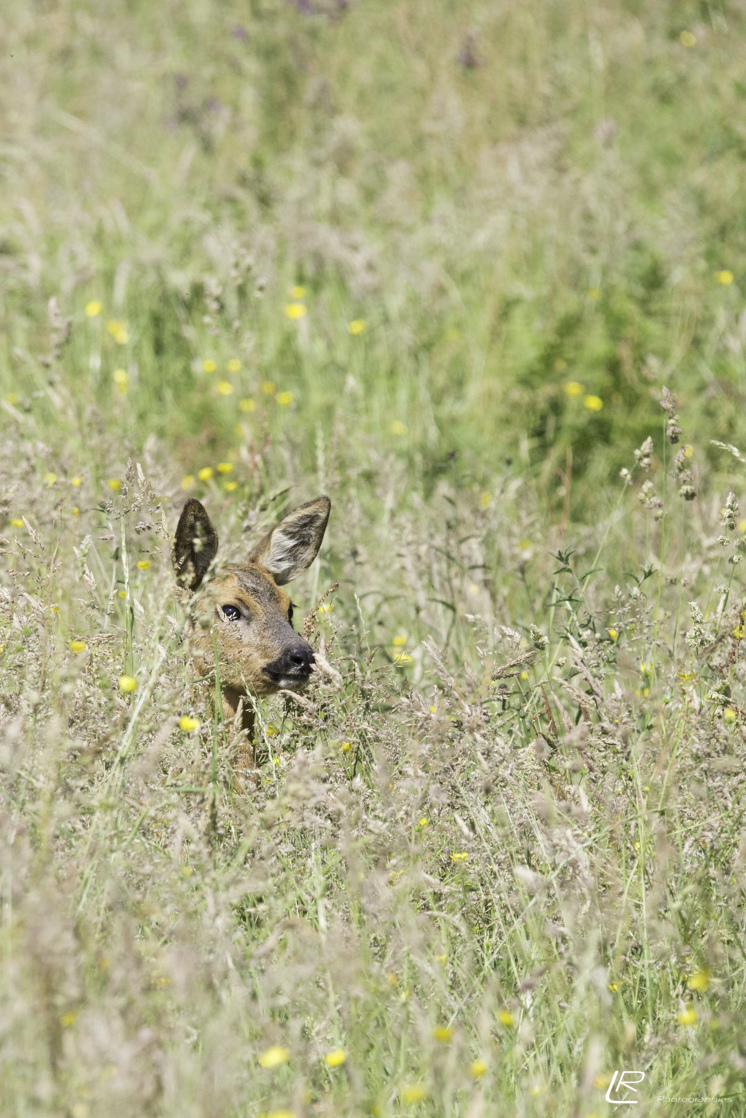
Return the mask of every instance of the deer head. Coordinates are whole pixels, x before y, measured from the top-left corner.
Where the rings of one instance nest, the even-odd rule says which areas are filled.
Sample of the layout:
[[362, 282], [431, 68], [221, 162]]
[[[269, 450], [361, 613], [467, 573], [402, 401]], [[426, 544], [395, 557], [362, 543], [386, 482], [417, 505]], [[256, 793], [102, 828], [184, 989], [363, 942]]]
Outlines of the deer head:
[[[213, 670], [217, 656], [225, 714], [232, 717], [247, 695], [265, 695], [284, 689], [297, 689], [308, 683], [315, 658], [310, 644], [292, 628], [293, 604], [283, 587], [311, 565], [319, 550], [327, 526], [331, 505], [329, 497], [321, 496], [293, 510], [264, 536], [243, 562], [205, 579], [218, 552], [218, 536], [203, 505], [196, 498], [187, 501], [181, 514], [175, 536], [173, 559], [178, 583], [192, 593], [205, 584], [196, 601], [189, 647], [203, 675]], [[249, 701], [243, 701], [244, 726], [253, 729]]]

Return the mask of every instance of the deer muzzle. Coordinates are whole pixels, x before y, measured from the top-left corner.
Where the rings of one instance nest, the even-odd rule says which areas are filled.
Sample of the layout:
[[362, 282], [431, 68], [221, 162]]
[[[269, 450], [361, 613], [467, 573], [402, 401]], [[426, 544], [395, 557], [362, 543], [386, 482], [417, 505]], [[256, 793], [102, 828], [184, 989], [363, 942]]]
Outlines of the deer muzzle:
[[296, 641], [286, 647], [276, 659], [263, 667], [262, 672], [267, 675], [274, 685], [281, 689], [287, 688], [291, 689], [303, 686], [308, 682], [314, 663], [314, 653], [309, 643], [299, 637]]

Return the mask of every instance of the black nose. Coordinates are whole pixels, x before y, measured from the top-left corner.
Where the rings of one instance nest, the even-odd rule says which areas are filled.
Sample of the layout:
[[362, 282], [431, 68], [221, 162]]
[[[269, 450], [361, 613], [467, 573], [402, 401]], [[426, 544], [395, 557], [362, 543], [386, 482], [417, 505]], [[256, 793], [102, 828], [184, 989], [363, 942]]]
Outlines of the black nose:
[[298, 640], [283, 651], [275, 660], [264, 666], [263, 671], [277, 684], [283, 679], [294, 679], [301, 683], [307, 681], [314, 663], [314, 654], [310, 645], [305, 640]]
[[310, 646], [306, 647], [300, 646], [289, 651], [286, 658], [288, 665], [292, 667], [295, 671], [308, 671], [314, 662], [314, 655]]

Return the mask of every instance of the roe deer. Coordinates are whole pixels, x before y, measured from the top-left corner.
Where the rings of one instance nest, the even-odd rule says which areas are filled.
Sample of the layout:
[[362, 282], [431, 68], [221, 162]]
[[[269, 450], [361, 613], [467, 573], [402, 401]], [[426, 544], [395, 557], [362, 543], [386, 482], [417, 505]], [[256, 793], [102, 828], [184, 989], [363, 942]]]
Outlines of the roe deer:
[[[296, 508], [267, 533], [240, 564], [227, 568], [208, 581], [196, 604], [188, 643], [201, 675], [214, 671], [216, 651], [224, 717], [235, 717], [240, 707], [242, 728], [247, 731], [249, 750], [254, 731], [254, 709], [251, 697], [302, 687], [308, 682], [315, 659], [311, 645], [292, 628], [293, 603], [281, 588], [310, 566], [319, 551], [332, 505], [327, 496], [321, 496]], [[183, 508], [175, 534], [173, 561], [179, 584], [192, 593], [200, 587], [218, 551], [218, 536], [201, 501], [189, 499]]]

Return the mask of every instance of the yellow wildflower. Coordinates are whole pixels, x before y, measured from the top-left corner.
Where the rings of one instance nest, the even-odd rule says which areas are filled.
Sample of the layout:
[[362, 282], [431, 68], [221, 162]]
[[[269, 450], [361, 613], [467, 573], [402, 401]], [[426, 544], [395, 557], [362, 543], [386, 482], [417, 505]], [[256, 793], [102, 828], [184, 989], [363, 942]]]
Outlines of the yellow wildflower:
[[124, 345], [129, 341], [129, 334], [126, 322], [112, 320], [107, 323], [106, 328], [107, 332], [111, 335], [117, 344]]
[[286, 306], [285, 311], [285, 316], [292, 320], [298, 320], [304, 317], [307, 313], [307, 309], [305, 305], [301, 303], [291, 303]]
[[677, 1019], [679, 1024], [685, 1027], [693, 1027], [697, 1021], [697, 1013], [693, 1006], [690, 1003], [686, 1008], [679, 1013]]
[[608, 628], [607, 632], [612, 642], [616, 642], [618, 638], [618, 630], [612, 628]]
[[85, 315], [90, 318], [94, 318], [101, 314], [102, 308], [102, 303], [98, 300], [92, 300], [86, 303], [84, 310]]
[[407, 653], [399, 652], [395, 652], [393, 656], [393, 660], [395, 664], [400, 665], [405, 665], [413, 662], [413, 657]]
[[211, 373], [215, 372], [217, 368], [217, 364], [215, 360], [211, 359], [205, 359], [202, 364], [203, 371], [207, 373]]
[[342, 754], [349, 754], [351, 747], [352, 743], [348, 742], [343, 742], [340, 747]]
[[711, 977], [711, 973], [707, 968], [691, 975], [687, 982], [687, 987], [700, 993], [706, 991], [710, 983]]
[[278, 406], [286, 407], [293, 403], [294, 398], [293, 394], [287, 391], [279, 392], [276, 398]]
[[74, 487], [79, 487], [82, 483], [84, 479], [82, 476], [77, 476], [72, 478], [70, 483]]
[[122, 675], [119, 679], [119, 687], [122, 692], [127, 693], [133, 693], [137, 688], [137, 683], [136, 679], [128, 675]]
[[237, 488], [239, 484], [235, 481], [226, 481], [224, 484], [224, 490], [229, 493], [234, 492]]
[[290, 1053], [288, 1048], [281, 1046], [272, 1046], [259, 1055], [258, 1062], [262, 1068], [273, 1070], [281, 1066], [289, 1060]]
[[408, 434], [408, 429], [404, 423], [398, 420], [396, 420], [390, 423], [390, 433], [397, 436], [404, 436]]
[[266, 395], [273, 395], [276, 390], [276, 384], [273, 382], [268, 380], [262, 382], [260, 386], [261, 392]]
[[151, 560], [138, 560], [137, 565], [138, 569], [143, 570], [147, 570], [151, 564]]
[[601, 289], [596, 286], [590, 286], [587, 293], [589, 298], [595, 301], [601, 298]]
[[24, 528], [24, 523], [23, 519], [19, 518], [11, 518], [11, 525], [16, 528]]
[[44, 480], [49, 487], [52, 487], [56, 483], [57, 479], [57, 475], [53, 472], [49, 472], [44, 475]]
[[458, 863], [462, 863], [467, 861], [469, 857], [469, 852], [457, 852], [451, 854], [451, 860]]
[[724, 720], [727, 722], [734, 722], [736, 718], [736, 712], [732, 709], [729, 708], [724, 711]]
[[411, 1104], [421, 1101], [427, 1097], [428, 1091], [426, 1087], [422, 1084], [414, 1084], [403, 1087], [401, 1096], [404, 1103]]
[[573, 398], [581, 396], [584, 391], [584, 387], [580, 382], [574, 381], [569, 381], [564, 386], [564, 391], [567, 396]]
[[225, 396], [231, 395], [234, 391], [233, 385], [228, 380], [219, 380], [216, 386], [218, 393]]
[[211, 467], [204, 467], [198, 471], [198, 479], [201, 481], [207, 481], [211, 479], [213, 475], [214, 471]]
[[121, 489], [121, 480], [114, 478], [108, 480], [108, 487], [114, 491], [117, 491]]
[[453, 1030], [451, 1027], [443, 1026], [439, 1026], [434, 1029], [433, 1034], [434, 1039], [435, 1039], [441, 1043], [445, 1043], [449, 1042], [453, 1034]]
[[484, 510], [488, 508], [492, 501], [492, 497], [490, 493], [484, 490], [480, 495], [479, 500], [479, 504], [480, 508]]
[[120, 368], [115, 370], [112, 376], [118, 393], [122, 395], [126, 395], [128, 388], [128, 375], [125, 369]]
[[593, 395], [587, 395], [583, 397], [583, 404], [588, 410], [595, 411], [600, 411], [603, 406], [603, 402], [600, 397]]
[[342, 1066], [345, 1062], [347, 1058], [347, 1052], [342, 1048], [336, 1048], [326, 1053], [324, 1057], [325, 1064], [331, 1068], [336, 1068]]
[[232, 373], [236, 373], [240, 371], [242, 366], [240, 360], [236, 358], [232, 358], [227, 363], [227, 370]]
[[250, 398], [244, 398], [239, 401], [239, 409], [244, 412], [249, 413], [253, 413], [256, 409], [256, 404], [254, 400]]
[[195, 480], [194, 475], [185, 475], [181, 481], [181, 487], [183, 490], [187, 490], [193, 487]]
[[419, 820], [418, 825], [419, 827], [423, 828], [428, 825], [428, 821], [427, 817], [423, 817]]
[[60, 1022], [62, 1026], [66, 1028], [72, 1026], [77, 1019], [77, 1012], [70, 1012], [60, 1017]]
[[435, 960], [441, 964], [441, 965], [445, 965], [447, 960], [447, 954], [440, 954], [435, 956]]
[[81, 653], [85, 651], [86, 647], [86, 642], [84, 641], [75, 639], [75, 640], [70, 641], [69, 646], [71, 650], [75, 653]]
[[716, 275], [716, 279], [719, 284], [726, 286], [731, 285], [734, 281], [734, 276], [731, 270], [725, 269], [717, 272]]
[[483, 1060], [479, 1059], [472, 1062], [469, 1066], [469, 1073], [473, 1078], [478, 1079], [482, 1077], [487, 1072], [487, 1063]]
[[407, 640], [406, 636], [402, 634], [392, 637], [392, 644], [396, 647], [401, 647], [405, 645]]
[[217, 464], [217, 469], [218, 473], [223, 474], [231, 473], [234, 467], [232, 463], [228, 462], [222, 462]]
[[349, 322], [348, 327], [349, 333], [354, 336], [364, 334], [366, 327], [366, 322], [360, 318]]
[[6, 394], [5, 398], [6, 402], [12, 405], [16, 405], [18, 402], [18, 395], [12, 392], [7, 394]]
[[686, 48], [691, 48], [695, 46], [697, 41], [696, 38], [692, 32], [688, 30], [683, 30], [680, 34], [679, 38], [682, 45]]
[[507, 1027], [513, 1026], [514, 1022], [514, 1018], [510, 1012], [506, 1010], [503, 1010], [498, 1012], [497, 1016], [500, 1023]]
[[78, 517], [80, 511], [78, 507], [74, 506], [72, 509], [72, 513], [73, 517]]
[[305, 298], [306, 290], [304, 286], [297, 285], [297, 286], [292, 287], [290, 292], [291, 296], [295, 300], [302, 300]]
[[179, 721], [179, 727], [182, 731], [189, 732], [197, 731], [201, 724], [199, 720], [188, 715], [183, 715]]

